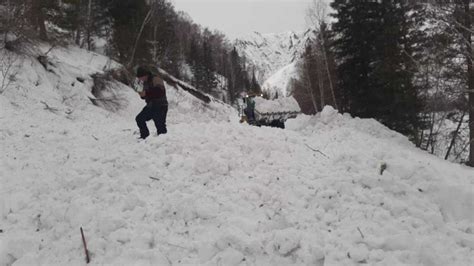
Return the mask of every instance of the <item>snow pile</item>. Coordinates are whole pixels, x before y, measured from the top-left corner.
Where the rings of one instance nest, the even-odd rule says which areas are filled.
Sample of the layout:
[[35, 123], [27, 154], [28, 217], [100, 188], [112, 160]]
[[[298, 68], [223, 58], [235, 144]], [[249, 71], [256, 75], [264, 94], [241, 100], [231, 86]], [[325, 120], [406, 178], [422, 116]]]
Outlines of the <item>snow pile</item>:
[[297, 102], [293, 97], [281, 98], [273, 100], [267, 100], [263, 98], [259, 97], [255, 97], [255, 107], [256, 111], [262, 114], [270, 113], [293, 112], [300, 112], [301, 110]]
[[[36, 87], [25, 79], [31, 72], [22, 72], [22, 88], [16, 97], [10, 90], [0, 96], [0, 140], [2, 147], [0, 158], [0, 218], [0, 265], [74, 265], [86, 263], [79, 228], [83, 228], [93, 264], [125, 265], [351, 265], [359, 263], [386, 265], [473, 265], [474, 206], [474, 170], [447, 162], [416, 149], [402, 136], [389, 130], [373, 120], [363, 120], [340, 114], [328, 106], [315, 117], [301, 116], [286, 123], [288, 130], [254, 127], [227, 121], [231, 112], [215, 101], [208, 106], [194, 102], [193, 97], [170, 87], [170, 108], [167, 135], [136, 141], [132, 135], [135, 130], [134, 116], [143, 104], [132, 91], [126, 111], [114, 114], [91, 105], [73, 108], [54, 98], [58, 91], [45, 85]], [[48, 93], [57, 111], [45, 110], [35, 90]], [[51, 75], [36, 67], [40, 77]]]

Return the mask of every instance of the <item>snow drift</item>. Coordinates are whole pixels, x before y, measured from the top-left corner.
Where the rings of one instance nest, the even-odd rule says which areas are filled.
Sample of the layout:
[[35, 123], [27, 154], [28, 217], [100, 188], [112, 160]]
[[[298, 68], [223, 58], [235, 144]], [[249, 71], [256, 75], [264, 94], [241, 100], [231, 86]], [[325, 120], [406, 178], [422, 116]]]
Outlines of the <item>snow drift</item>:
[[301, 110], [296, 100], [292, 97], [281, 98], [273, 100], [267, 100], [263, 98], [259, 97], [254, 97], [255, 103], [255, 109], [257, 112], [265, 114], [266, 113], [271, 113], [292, 112], [297, 113], [301, 112]]
[[[128, 102], [118, 113], [111, 113], [92, 105], [89, 99], [92, 84], [88, 74], [100, 72], [107, 59], [75, 48], [53, 50], [51, 56], [55, 65], [53, 72], [47, 71], [33, 59], [24, 58], [15, 85], [0, 96], [1, 185], [0, 212], [0, 265], [79, 265], [85, 261], [79, 228], [83, 227], [93, 264], [128, 265], [296, 265], [348, 265], [360, 263], [384, 265], [416, 264], [429, 265], [473, 265], [474, 250], [474, 172], [469, 168], [447, 162], [416, 149], [406, 138], [374, 121], [343, 116], [328, 106], [317, 116], [301, 116], [287, 122], [287, 130], [251, 127], [237, 123], [237, 113], [219, 102], [204, 103], [184, 91], [167, 86], [170, 103], [168, 125], [169, 134], [139, 142], [132, 136], [135, 130], [134, 117], [143, 104], [129, 87], [116, 83], [117, 90]], [[77, 75], [82, 75], [84, 82], [77, 82]]]

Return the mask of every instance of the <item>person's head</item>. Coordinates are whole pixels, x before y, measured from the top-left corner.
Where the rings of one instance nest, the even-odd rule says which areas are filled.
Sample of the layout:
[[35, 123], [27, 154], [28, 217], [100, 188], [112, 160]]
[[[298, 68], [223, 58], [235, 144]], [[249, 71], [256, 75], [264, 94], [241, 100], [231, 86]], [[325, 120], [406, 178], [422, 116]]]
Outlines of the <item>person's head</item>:
[[149, 69], [143, 66], [139, 66], [137, 69], [136, 74], [137, 79], [139, 79], [141, 81], [146, 81], [152, 73], [151, 72]]

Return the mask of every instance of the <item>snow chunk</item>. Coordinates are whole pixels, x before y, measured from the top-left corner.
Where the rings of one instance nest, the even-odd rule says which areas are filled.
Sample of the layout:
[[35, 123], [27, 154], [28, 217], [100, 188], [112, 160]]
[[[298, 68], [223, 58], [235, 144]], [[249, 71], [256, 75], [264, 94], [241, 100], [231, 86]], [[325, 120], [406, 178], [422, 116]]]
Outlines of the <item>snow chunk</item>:
[[325, 106], [321, 112], [320, 114], [321, 118], [321, 120], [323, 123], [328, 124], [336, 118], [339, 114], [337, 110], [336, 110], [331, 106]]
[[273, 249], [282, 256], [286, 257], [292, 255], [296, 251], [301, 248], [300, 242], [301, 240], [300, 232], [292, 228], [281, 230], [276, 231], [272, 243]]
[[255, 109], [260, 113], [264, 114], [268, 113], [291, 112], [300, 112], [301, 110], [296, 100], [292, 97], [286, 97], [273, 100], [267, 100], [263, 98], [259, 97], [255, 97]]

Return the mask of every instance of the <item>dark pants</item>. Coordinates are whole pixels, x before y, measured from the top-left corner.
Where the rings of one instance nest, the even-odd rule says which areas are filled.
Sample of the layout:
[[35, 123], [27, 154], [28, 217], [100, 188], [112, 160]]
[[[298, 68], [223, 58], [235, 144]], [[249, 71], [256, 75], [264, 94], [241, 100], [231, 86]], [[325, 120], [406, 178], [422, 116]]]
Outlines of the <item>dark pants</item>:
[[158, 135], [167, 133], [166, 122], [166, 118], [168, 110], [168, 105], [152, 104], [147, 104], [143, 109], [136, 117], [136, 121], [138, 126], [140, 130], [140, 137], [144, 139], [150, 135], [146, 122], [150, 120], [154, 121], [157, 131]]
[[253, 109], [249, 108], [245, 108], [244, 112], [247, 118], [248, 122], [254, 122], [255, 120], [255, 114]]

